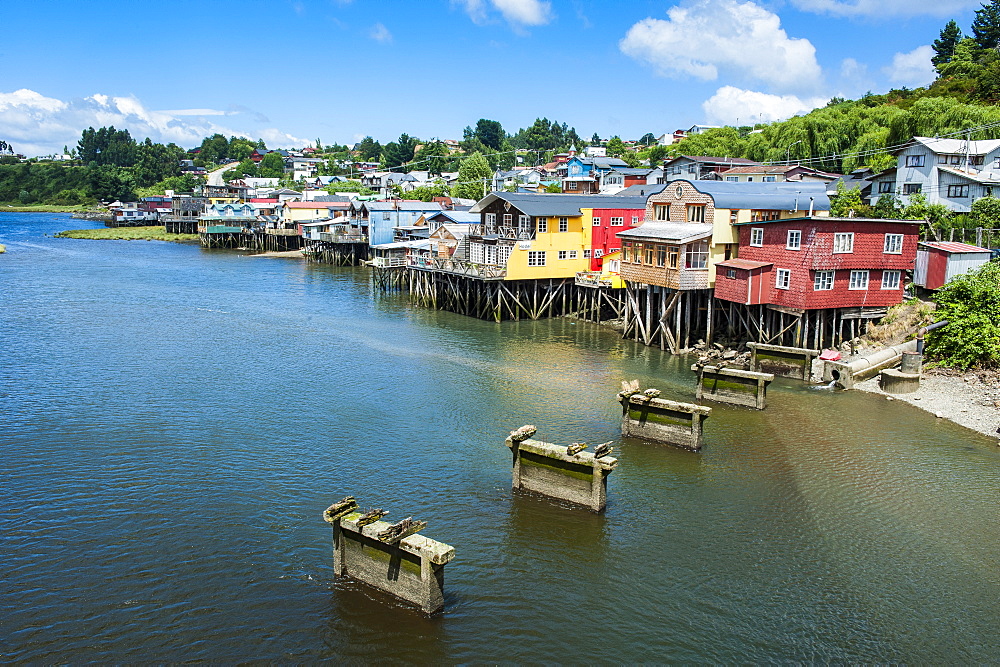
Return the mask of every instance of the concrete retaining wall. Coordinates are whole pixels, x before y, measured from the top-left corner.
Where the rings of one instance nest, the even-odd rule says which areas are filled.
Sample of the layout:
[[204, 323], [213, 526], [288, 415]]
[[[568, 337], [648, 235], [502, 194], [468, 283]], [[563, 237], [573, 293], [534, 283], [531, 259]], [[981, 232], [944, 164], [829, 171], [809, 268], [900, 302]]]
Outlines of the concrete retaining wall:
[[746, 345], [751, 351], [751, 360], [750, 367], [752, 371], [767, 373], [777, 376], [794, 378], [806, 381], [810, 380], [813, 360], [821, 354], [821, 350], [770, 345], [750, 342]]
[[765, 409], [767, 386], [775, 379], [773, 374], [749, 371], [733, 368], [706, 365], [702, 366], [695, 364], [690, 368], [698, 374], [696, 392], [696, 400], [708, 399], [726, 403], [746, 406], [761, 410]]
[[610, 456], [595, 458], [594, 454], [585, 450], [572, 455], [568, 454], [566, 447], [531, 439], [519, 441], [507, 437], [506, 444], [512, 451], [513, 459], [512, 487], [516, 490], [524, 490], [559, 499], [587, 507], [596, 512], [602, 511], [606, 505], [607, 477], [617, 465], [617, 459]]
[[627, 395], [619, 393], [619, 400], [623, 408], [622, 419], [622, 435], [644, 438], [677, 446], [696, 451], [702, 447], [702, 423], [710, 415], [712, 408], [695, 404], [681, 403], [658, 398], [653, 398], [640, 394]]
[[392, 524], [380, 520], [360, 528], [356, 522], [363, 513], [358, 510], [333, 522], [334, 542], [334, 570], [336, 576], [349, 576], [403, 600], [417, 605], [428, 614], [440, 611], [444, 605], [443, 589], [445, 565], [455, 557], [454, 547], [419, 535], [407, 536], [395, 544], [386, 544], [376, 536]]

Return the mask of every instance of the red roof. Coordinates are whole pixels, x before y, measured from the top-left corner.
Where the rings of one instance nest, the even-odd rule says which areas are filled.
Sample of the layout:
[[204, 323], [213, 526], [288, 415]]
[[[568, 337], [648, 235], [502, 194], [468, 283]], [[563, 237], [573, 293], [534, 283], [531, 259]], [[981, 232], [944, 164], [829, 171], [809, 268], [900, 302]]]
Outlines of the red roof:
[[251, 198], [248, 202], [255, 203], [278, 203], [279, 199], [259, 198]]
[[941, 250], [950, 253], [990, 253], [989, 249], [958, 242], [938, 242], [927, 241], [918, 243], [919, 245]]
[[728, 268], [732, 268], [750, 270], [770, 266], [774, 263], [770, 262], [763, 262], [736, 258], [716, 263], [716, 266], [720, 266]]

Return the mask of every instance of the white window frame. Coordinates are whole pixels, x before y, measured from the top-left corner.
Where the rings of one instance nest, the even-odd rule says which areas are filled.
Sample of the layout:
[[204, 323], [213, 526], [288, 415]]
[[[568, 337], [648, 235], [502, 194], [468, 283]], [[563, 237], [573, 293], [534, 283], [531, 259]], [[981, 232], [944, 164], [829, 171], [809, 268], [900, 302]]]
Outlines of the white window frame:
[[528, 251], [527, 266], [546, 266], [546, 251]]
[[828, 291], [834, 289], [835, 275], [835, 270], [816, 270], [814, 276], [814, 291]]
[[925, 164], [925, 154], [917, 154], [915, 155], [909, 155], [905, 156], [904, 166], [907, 167], [922, 168]]
[[558, 222], [559, 228], [558, 226], [559, 232], [568, 232], [568, 217], [559, 217]]
[[867, 290], [869, 285], [869, 276], [870, 272], [867, 270], [852, 270], [850, 273], [850, 277], [848, 289], [857, 291], [860, 290]]
[[485, 224], [490, 225], [495, 225], [496, 221], [496, 213], [485, 213], [484, 220]]
[[513, 227], [513, 214], [505, 213], [507, 214], [503, 214], [503, 225], [506, 227]]
[[564, 260], [568, 258], [568, 252], [565, 250], [558, 250], [557, 253], [557, 259], [560, 260]]
[[772, 175], [764, 175], [762, 178], [762, 182], [775, 182], [777, 181], [777, 177]]
[[969, 184], [952, 184], [947, 186], [947, 198], [969, 198]]
[[897, 290], [900, 288], [901, 276], [901, 271], [897, 270], [883, 270], [882, 275], [881, 290]]
[[739, 177], [737, 176], [726, 176], [725, 179], [728, 182], [739, 182]]
[[632, 216], [631, 220], [631, 224], [634, 226], [638, 225], [639, 220], [639, 216]]
[[624, 226], [624, 217], [610, 217], [610, 226]]
[[752, 247], [763, 247], [764, 228], [750, 228], [750, 240], [749, 245]]
[[547, 233], [547, 227], [548, 223], [547, 221], [547, 217], [536, 217], [536, 224], [538, 233]]
[[706, 215], [706, 205], [702, 204], [693, 204], [687, 206], [687, 221], [693, 223], [704, 223]]
[[599, 248], [594, 250], [593, 257], [596, 258], [600, 258], [604, 256], [604, 250]]
[[601, 226], [603, 220], [599, 217], [593, 217], [592, 222], [592, 226], [597, 227]]
[[802, 234], [801, 230], [788, 230], [786, 237], [786, 249], [793, 250], [801, 250], [801, 240]]
[[576, 250], [569, 250], [567, 259], [571, 260], [575, 260], [578, 259], [578, 251]]
[[883, 254], [901, 254], [902, 250], [904, 235], [902, 234], [896, 234], [886, 233], [884, 239]]
[[583, 258], [588, 259], [592, 257], [592, 253], [591, 249], [584, 249], [583, 252]]
[[776, 269], [775, 288], [786, 290], [790, 289], [790, 284], [791, 270], [787, 269], [782, 269]]
[[854, 237], [853, 231], [848, 233], [835, 233], [833, 243], [832, 254], [848, 254], [853, 253]]

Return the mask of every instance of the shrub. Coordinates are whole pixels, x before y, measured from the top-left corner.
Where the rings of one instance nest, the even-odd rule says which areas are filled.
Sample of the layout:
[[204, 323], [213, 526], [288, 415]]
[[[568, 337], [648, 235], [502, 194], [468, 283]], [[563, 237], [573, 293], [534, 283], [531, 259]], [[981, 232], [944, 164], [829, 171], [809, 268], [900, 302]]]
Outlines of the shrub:
[[976, 366], [992, 367], [1000, 366], [1000, 264], [991, 262], [970, 273], [953, 279], [937, 292], [937, 320], [947, 319], [950, 323], [928, 334], [926, 350], [928, 355], [944, 364], [964, 370]]

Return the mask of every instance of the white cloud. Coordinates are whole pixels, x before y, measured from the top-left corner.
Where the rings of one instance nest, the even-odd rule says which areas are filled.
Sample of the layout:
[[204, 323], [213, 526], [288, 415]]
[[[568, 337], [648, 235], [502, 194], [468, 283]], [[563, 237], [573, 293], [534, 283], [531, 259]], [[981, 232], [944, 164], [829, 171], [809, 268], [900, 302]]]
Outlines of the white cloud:
[[[305, 146], [309, 140], [291, 135], [276, 128], [260, 126], [257, 114], [243, 111], [221, 112], [210, 109], [192, 109], [173, 111], [157, 111], [148, 109], [135, 97], [116, 97], [97, 93], [85, 98], [66, 101], [43, 96], [35, 91], [23, 89], [8, 93], [0, 92], [0, 138], [13, 144], [16, 151], [30, 156], [62, 152], [63, 145], [74, 146], [84, 128], [108, 126], [129, 130], [133, 137], [140, 140], [147, 138], [164, 143], [174, 142], [184, 147], [199, 145], [203, 138], [217, 132], [229, 136], [243, 136], [254, 139], [262, 138], [272, 147]], [[208, 118], [225, 113], [236, 126], [223, 126]]]
[[377, 22], [372, 28], [369, 33], [369, 36], [376, 41], [382, 43], [390, 43], [393, 41], [393, 37], [390, 31], [380, 22]]
[[461, 6], [477, 26], [489, 23], [488, 5], [499, 11], [503, 18], [515, 27], [546, 25], [553, 19], [551, 2], [543, 0], [489, 0], [488, 4], [485, 0], [452, 0], [452, 4]]
[[892, 83], [915, 87], [929, 84], [937, 77], [931, 61], [935, 53], [930, 45], [923, 45], [907, 53], [896, 53], [893, 58], [892, 66], [884, 67], [883, 71]]
[[750, 1], [728, 0], [696, 0], [691, 4], [669, 8], [667, 20], [647, 18], [633, 25], [619, 44], [621, 51], [635, 59], [653, 66], [663, 76], [687, 75], [706, 80], [717, 80], [721, 71], [767, 84], [779, 90], [814, 89], [820, 84], [821, 70], [815, 56], [815, 47], [806, 39], [789, 37], [781, 27], [779, 16]]
[[962, 12], [977, 8], [980, 4], [979, 0], [791, 0], [794, 6], [803, 11], [828, 14], [841, 17], [874, 17], [879, 18], [905, 16], [922, 16], [951, 17]]
[[714, 95], [702, 104], [707, 122], [721, 124], [735, 124], [738, 118], [742, 125], [757, 122], [769, 122], [783, 120], [800, 113], [804, 113], [826, 104], [828, 99], [819, 97], [803, 99], [793, 95], [776, 95], [729, 86], [725, 86], [718, 89]]

